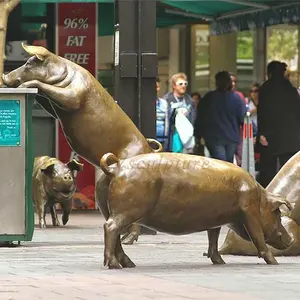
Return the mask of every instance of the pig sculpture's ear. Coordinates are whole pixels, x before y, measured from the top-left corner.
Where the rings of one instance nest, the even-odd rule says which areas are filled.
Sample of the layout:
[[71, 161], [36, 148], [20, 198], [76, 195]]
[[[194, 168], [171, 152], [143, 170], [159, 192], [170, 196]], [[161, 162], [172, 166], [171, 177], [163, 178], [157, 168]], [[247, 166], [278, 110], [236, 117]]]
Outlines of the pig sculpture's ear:
[[290, 210], [294, 209], [293, 208], [292, 204], [286, 199], [280, 195], [276, 194], [268, 193], [268, 198], [271, 200], [272, 204], [272, 211], [278, 210], [281, 205], [286, 205], [286, 207]]
[[66, 165], [68, 166], [70, 170], [74, 171], [78, 171], [78, 172], [83, 170], [83, 166], [85, 166], [77, 161], [78, 160], [73, 159], [73, 160], [67, 163]]
[[25, 51], [30, 55], [32, 56], [36, 56], [40, 61], [44, 61], [46, 58], [48, 56], [52, 53], [47, 50], [47, 49], [41, 46], [32, 46], [26, 45], [23, 43], [22, 42], [22, 46]]
[[53, 163], [49, 163], [51, 164], [48, 164], [45, 166], [41, 168], [41, 172], [45, 173], [47, 175], [52, 175], [53, 173], [54, 166], [55, 164]]

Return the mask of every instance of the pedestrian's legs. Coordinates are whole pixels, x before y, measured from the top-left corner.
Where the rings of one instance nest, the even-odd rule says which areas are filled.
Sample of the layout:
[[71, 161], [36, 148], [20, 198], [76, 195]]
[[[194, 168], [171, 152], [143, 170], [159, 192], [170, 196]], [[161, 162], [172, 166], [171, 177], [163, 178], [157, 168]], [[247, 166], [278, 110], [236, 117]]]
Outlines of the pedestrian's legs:
[[262, 152], [260, 155], [260, 170], [259, 183], [265, 188], [272, 180], [276, 174], [277, 172], [277, 156], [271, 155], [267, 153]]
[[226, 153], [224, 144], [207, 144], [206, 146], [210, 153], [210, 156], [213, 158], [221, 160], [226, 161]]
[[226, 161], [232, 163], [233, 163], [234, 158], [234, 154], [236, 153], [238, 145], [236, 144], [238, 143], [229, 143], [225, 145], [226, 155]]

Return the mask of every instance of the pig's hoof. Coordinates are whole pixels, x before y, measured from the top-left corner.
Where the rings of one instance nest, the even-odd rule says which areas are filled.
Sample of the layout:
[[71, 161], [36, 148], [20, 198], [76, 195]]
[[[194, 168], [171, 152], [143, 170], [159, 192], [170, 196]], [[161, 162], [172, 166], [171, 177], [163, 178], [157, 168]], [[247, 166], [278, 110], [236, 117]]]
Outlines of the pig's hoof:
[[122, 266], [121, 265], [115, 257], [112, 258], [107, 260], [105, 258], [104, 265], [105, 266], [106, 266], [110, 269], [122, 269]]
[[40, 223], [39, 226], [41, 229], [46, 229], [46, 224], [44, 223]]
[[271, 252], [261, 252], [259, 256], [260, 257], [264, 258], [264, 259], [267, 264], [278, 265], [278, 262], [277, 261]]
[[122, 237], [121, 242], [122, 240], [122, 244], [128, 245], [132, 245], [134, 242], [138, 240], [139, 235], [136, 233], [133, 232], [129, 234], [126, 234]]
[[266, 263], [269, 264], [274, 265], [278, 265], [279, 264], [275, 258], [273, 256], [272, 258], [270, 257], [266, 258], [265, 259]]
[[212, 256], [211, 259], [212, 263], [215, 264], [226, 264], [225, 262], [220, 255], [214, 255], [216, 256]]
[[120, 263], [123, 268], [132, 268], [136, 267], [136, 266], [126, 254], [125, 253], [121, 259], [120, 258]]

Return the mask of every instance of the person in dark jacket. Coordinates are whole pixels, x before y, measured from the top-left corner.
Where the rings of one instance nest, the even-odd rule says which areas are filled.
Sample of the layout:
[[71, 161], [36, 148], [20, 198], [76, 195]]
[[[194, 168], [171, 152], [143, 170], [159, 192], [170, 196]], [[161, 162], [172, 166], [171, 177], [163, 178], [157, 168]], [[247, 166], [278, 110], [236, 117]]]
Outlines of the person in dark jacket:
[[271, 61], [267, 67], [268, 79], [259, 90], [259, 101], [257, 109], [258, 131], [258, 149], [260, 153], [260, 172], [259, 181], [262, 186], [266, 187], [277, 173], [278, 167], [281, 168], [294, 154], [300, 150], [300, 97], [296, 89], [285, 76], [287, 64], [277, 61]]
[[212, 158], [230, 162], [233, 162], [235, 152], [240, 141], [240, 127], [243, 122], [246, 111], [246, 106], [237, 94], [232, 91], [232, 82], [229, 72], [225, 71], [220, 71], [215, 76], [216, 86], [216, 90], [208, 92], [201, 100], [197, 110], [197, 115], [194, 126], [194, 135], [197, 141], [201, 138], [205, 139], [205, 144]]

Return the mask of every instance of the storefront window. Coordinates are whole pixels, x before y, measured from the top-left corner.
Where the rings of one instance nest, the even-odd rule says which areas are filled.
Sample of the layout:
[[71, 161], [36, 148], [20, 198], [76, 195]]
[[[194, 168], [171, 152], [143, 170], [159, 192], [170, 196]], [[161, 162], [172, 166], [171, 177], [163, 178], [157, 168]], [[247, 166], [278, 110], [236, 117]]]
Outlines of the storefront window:
[[295, 86], [299, 87], [299, 79], [298, 66], [299, 62], [298, 57], [298, 27], [295, 25], [278, 25], [274, 26], [267, 27], [267, 63], [273, 60], [277, 60], [285, 62], [288, 66], [288, 71], [290, 80]]
[[209, 87], [209, 78], [210, 74], [209, 63], [209, 29], [208, 25], [193, 25], [191, 31], [192, 29], [191, 36], [191, 64], [192, 62], [191, 71], [191, 91], [193, 92], [197, 91], [202, 95], [208, 91]]

